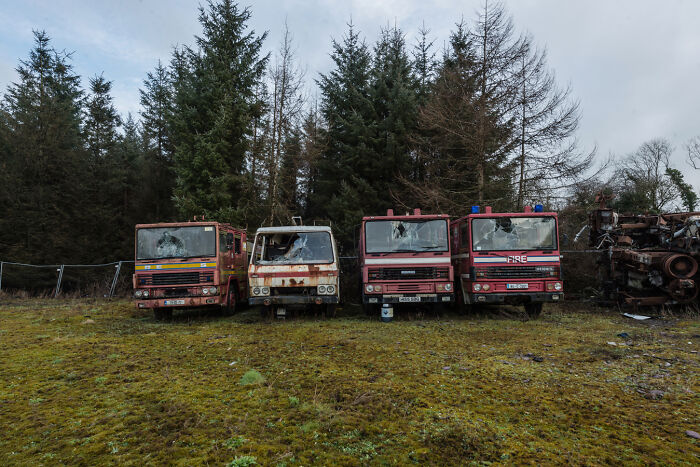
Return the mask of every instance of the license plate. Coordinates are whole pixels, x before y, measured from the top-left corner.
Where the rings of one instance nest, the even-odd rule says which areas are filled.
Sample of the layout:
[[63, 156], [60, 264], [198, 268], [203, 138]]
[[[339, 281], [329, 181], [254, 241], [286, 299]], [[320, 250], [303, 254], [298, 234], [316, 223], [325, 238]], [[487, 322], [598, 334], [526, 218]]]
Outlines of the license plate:
[[176, 300], [166, 300], [164, 301], [164, 305], [168, 306], [169, 305], [183, 305], [185, 304], [185, 300], [183, 299], [180, 299]]
[[526, 283], [516, 283], [514, 284], [507, 284], [506, 287], [508, 289], [528, 289], [528, 284]]
[[421, 297], [399, 297], [399, 302], [419, 302], [421, 301]]

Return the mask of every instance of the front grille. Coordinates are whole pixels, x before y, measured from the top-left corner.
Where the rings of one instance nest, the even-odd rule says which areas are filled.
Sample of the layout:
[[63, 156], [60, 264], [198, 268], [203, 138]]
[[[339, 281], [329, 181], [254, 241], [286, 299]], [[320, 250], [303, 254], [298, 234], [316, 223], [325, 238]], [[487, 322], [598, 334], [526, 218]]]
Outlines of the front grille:
[[317, 295], [317, 287], [272, 287], [271, 290], [272, 295]]
[[481, 267], [475, 268], [475, 279], [504, 279], [527, 278], [542, 278], [559, 277], [559, 267], [541, 266], [500, 266], [496, 267]]
[[433, 283], [419, 283], [414, 282], [414, 283], [403, 284], [399, 283], [387, 284], [384, 287], [385, 294], [386, 293], [434, 293]]
[[138, 275], [138, 285], [143, 286], [156, 286], [179, 285], [190, 284], [213, 283], [214, 279], [214, 271], [195, 271], [193, 272], [158, 273]]
[[449, 280], [449, 267], [404, 267], [402, 268], [369, 268], [368, 275], [370, 280], [414, 280], [437, 279], [442, 279]]

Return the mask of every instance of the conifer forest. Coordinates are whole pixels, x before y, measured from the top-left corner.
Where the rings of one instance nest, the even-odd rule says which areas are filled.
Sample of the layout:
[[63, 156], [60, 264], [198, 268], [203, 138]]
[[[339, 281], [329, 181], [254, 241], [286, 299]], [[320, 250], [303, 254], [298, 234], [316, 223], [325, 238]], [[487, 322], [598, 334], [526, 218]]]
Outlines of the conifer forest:
[[[154, 57], [154, 67], [141, 81], [139, 114], [121, 115], [114, 106], [110, 76], [78, 76], [72, 65], [73, 56], [41, 29], [34, 30], [34, 46], [17, 63], [18, 79], [3, 90], [0, 108], [0, 258], [35, 264], [98, 263], [133, 258], [133, 227], [138, 223], [181, 221], [199, 216], [255, 231], [259, 226], [287, 224], [293, 214], [309, 221], [331, 221], [342, 253], [351, 256], [356, 246], [355, 231], [362, 215], [380, 215], [390, 208], [463, 216], [471, 205], [488, 205], [499, 211], [520, 211], [524, 205], [539, 203], [562, 214], [562, 232], [572, 237], [583, 223], [597, 192], [604, 188], [615, 192], [615, 208], [657, 212], [676, 208], [693, 210], [698, 196], [669, 158], [674, 149], [662, 135], [650, 135], [633, 155], [612, 159], [578, 143], [576, 135], [581, 113], [575, 90], [557, 81], [545, 49], [537, 46], [533, 37], [517, 28], [504, 5], [486, 2], [479, 10], [457, 22], [448, 37], [434, 37], [426, 25], [417, 37], [408, 37], [397, 25], [381, 27], [377, 42], [369, 43], [351, 21], [326, 46], [333, 63], [329, 72], [315, 74], [298, 61], [294, 32], [284, 26], [280, 44], [267, 44], [267, 33], [250, 30], [249, 22], [256, 9], [225, 0], [202, 3], [198, 13], [202, 32], [173, 48], [170, 57]], [[700, 159], [699, 141], [690, 140], [687, 147], [690, 162]]]

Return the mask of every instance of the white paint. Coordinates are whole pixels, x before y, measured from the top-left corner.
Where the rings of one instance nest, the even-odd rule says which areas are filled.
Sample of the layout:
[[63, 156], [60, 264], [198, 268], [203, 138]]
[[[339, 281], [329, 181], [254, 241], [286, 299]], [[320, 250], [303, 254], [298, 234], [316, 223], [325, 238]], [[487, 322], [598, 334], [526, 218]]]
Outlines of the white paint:
[[392, 264], [434, 264], [438, 263], [442, 264], [447, 263], [449, 264], [451, 261], [449, 257], [435, 257], [433, 258], [369, 258], [365, 259], [365, 264], [370, 265], [383, 264], [381, 265]]

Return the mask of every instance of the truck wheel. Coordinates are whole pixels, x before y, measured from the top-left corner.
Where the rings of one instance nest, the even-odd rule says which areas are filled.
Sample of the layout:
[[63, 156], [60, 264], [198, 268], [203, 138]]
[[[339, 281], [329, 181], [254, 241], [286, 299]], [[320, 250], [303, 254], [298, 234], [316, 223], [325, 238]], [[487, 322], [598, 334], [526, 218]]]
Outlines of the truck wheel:
[[229, 287], [226, 300], [226, 304], [223, 309], [226, 316], [231, 316], [236, 312], [237, 302], [237, 294], [233, 288]]
[[368, 317], [372, 317], [377, 315], [378, 311], [375, 305], [369, 304], [364, 304], [362, 305], [364, 313]]
[[525, 304], [525, 310], [529, 318], [538, 318], [540, 315], [542, 310], [543, 304], [541, 303], [527, 303], [529, 304]]
[[325, 307], [325, 316], [335, 318], [336, 314], [336, 304], [326, 304]]
[[155, 320], [160, 321], [161, 321], [164, 319], [164, 315], [163, 310], [162, 310], [158, 308], [154, 308], [154, 316]]

